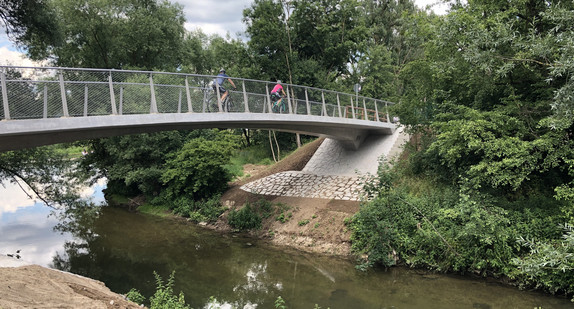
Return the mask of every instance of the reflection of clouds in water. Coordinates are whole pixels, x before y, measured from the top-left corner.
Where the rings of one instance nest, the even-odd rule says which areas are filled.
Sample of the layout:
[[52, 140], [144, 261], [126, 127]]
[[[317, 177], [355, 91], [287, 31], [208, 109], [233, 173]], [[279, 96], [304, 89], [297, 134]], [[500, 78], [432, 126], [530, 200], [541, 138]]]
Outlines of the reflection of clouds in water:
[[[54, 232], [53, 227], [58, 224], [57, 218], [49, 214], [54, 210], [41, 203], [29, 198], [19, 186], [5, 181], [0, 188], [0, 195], [2, 199], [0, 203], [0, 244], [0, 254], [14, 254], [20, 249], [19, 254], [25, 262], [48, 266], [57, 252], [65, 255], [64, 242], [71, 239], [71, 235]], [[101, 190], [105, 187], [105, 180], [101, 180], [91, 187], [82, 190], [82, 197], [91, 198], [94, 203], [99, 204], [105, 203]]]
[[[34, 196], [31, 190], [24, 186], [22, 188], [16, 184], [7, 181], [3, 181], [0, 186], [0, 195], [2, 199], [0, 202], [0, 222], [2, 219], [4, 213], [15, 213], [18, 209], [35, 206], [37, 201], [29, 197], [23, 190], [24, 189], [32, 196]], [[80, 190], [80, 196], [83, 198], [89, 198], [97, 205], [106, 203], [102, 191], [106, 185], [106, 179], [100, 179], [92, 187], [85, 187]]]
[[[29, 196], [16, 184], [11, 183], [7, 181], [3, 181], [0, 186], [0, 196], [2, 196], [2, 200], [0, 203], [0, 220], [3, 213], [13, 213], [20, 208], [34, 206], [35, 200], [29, 198]], [[31, 190], [27, 190], [31, 195]]]
[[[280, 282], [273, 283], [268, 273], [268, 267], [267, 262], [262, 264], [258, 263], [252, 263], [245, 275], [247, 283], [243, 284], [239, 284], [233, 288], [233, 292], [240, 295], [244, 295], [251, 293], [261, 293], [268, 294], [271, 292], [269, 288], [281, 291], [284, 285]], [[233, 308], [239, 308], [248, 309], [257, 308], [257, 299], [254, 304], [249, 301], [242, 307], [238, 303], [234, 304]]]
[[240, 306], [237, 302], [233, 304], [226, 302], [221, 303], [216, 299], [212, 299], [202, 308], [207, 309], [234, 309], [238, 308], [247, 309], [253, 309], [257, 308], [258, 304], [254, 304], [250, 302], [249, 302], [242, 307], [240, 307]]
[[9, 254], [21, 250], [19, 254], [24, 261], [41, 265], [46, 266], [52, 262], [52, 259], [56, 252], [64, 252], [64, 240], [70, 239], [69, 235], [57, 233], [53, 232], [53, 226], [57, 224], [57, 220], [49, 215], [50, 209], [37, 203], [35, 207], [21, 208], [13, 213], [6, 214], [2, 220], [2, 224], [0, 227], [0, 242], [1, 254]]
[[85, 187], [81, 188], [79, 193], [82, 198], [89, 198], [97, 205], [99, 205], [105, 203], [105, 199], [104, 199], [102, 190], [106, 187], [107, 180], [103, 178], [100, 178], [95, 184], [90, 187]]

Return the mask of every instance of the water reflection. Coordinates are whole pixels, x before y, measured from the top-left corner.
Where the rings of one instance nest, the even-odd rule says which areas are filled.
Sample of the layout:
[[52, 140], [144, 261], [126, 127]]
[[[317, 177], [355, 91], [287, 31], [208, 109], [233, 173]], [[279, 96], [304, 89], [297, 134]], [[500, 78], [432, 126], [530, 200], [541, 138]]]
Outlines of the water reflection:
[[[3, 208], [0, 244], [2, 253], [21, 249], [25, 259], [44, 266], [48, 265], [102, 281], [113, 291], [123, 294], [135, 287], [148, 297], [155, 291], [154, 270], [165, 280], [175, 271], [175, 292], [183, 291], [187, 302], [194, 308], [205, 308], [210, 305], [225, 308], [273, 308], [278, 295], [286, 300], [287, 308], [314, 308], [315, 303], [324, 308], [442, 308], [446, 309], [463, 308], [572, 308], [569, 300], [520, 291], [510, 287], [447, 276], [429, 275], [423, 272], [401, 269], [363, 273], [355, 270], [352, 262], [321, 256], [304, 254], [237, 235], [223, 234], [203, 229], [181, 220], [159, 218], [108, 207], [100, 207], [96, 216], [77, 211], [68, 213], [65, 224], [55, 221], [55, 216], [48, 216], [50, 209], [35, 204], [29, 207]], [[53, 227], [59, 225], [60, 232], [53, 232]]]
[[[55, 233], [53, 229], [61, 222], [54, 214], [54, 210], [44, 206], [44, 204], [29, 197], [33, 194], [24, 192], [25, 187], [5, 181], [0, 186], [0, 195], [3, 199], [0, 203], [0, 245], [0, 254], [13, 254], [19, 250], [19, 254], [25, 261], [45, 266], [50, 266], [55, 255], [65, 251], [65, 242], [71, 238], [70, 233]], [[82, 197], [90, 197], [93, 202], [99, 204], [105, 203], [102, 191], [106, 181], [101, 181], [91, 187], [87, 187], [82, 190]]]

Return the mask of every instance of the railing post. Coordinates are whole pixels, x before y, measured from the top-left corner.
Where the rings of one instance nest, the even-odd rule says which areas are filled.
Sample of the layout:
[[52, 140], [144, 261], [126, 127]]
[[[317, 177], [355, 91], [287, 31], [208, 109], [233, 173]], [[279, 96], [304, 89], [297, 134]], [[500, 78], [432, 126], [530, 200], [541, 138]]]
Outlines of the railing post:
[[113, 84], [111, 72], [110, 70], [109, 79], [110, 98], [111, 102], [112, 112], [113, 115], [117, 115], [117, 110], [115, 102], [115, 95], [113, 87]]
[[83, 116], [86, 117], [88, 116], [88, 87], [86, 83], [85, 88], [84, 101], [84, 105]]
[[66, 89], [65, 91], [64, 81], [62, 73], [60, 73], [59, 76], [59, 82], [61, 93], [62, 105], [63, 113], [64, 117], [69, 117], [67, 102]]
[[220, 88], [219, 84], [217, 82], [217, 77], [215, 83], [217, 98], [218, 108], [219, 112], [223, 112], [221, 99]]
[[289, 110], [289, 114], [293, 114], [293, 109], [291, 105], [291, 101], [290, 97], [289, 88], [290, 87], [286, 86], [287, 90], [287, 102]]
[[378, 111], [377, 102], [378, 101], [374, 100], [375, 109], [375, 113], [376, 117], [375, 118], [377, 122], [380, 122], [379, 115]]
[[367, 111], [366, 105], [365, 98], [363, 98], [363, 102], [364, 114], [364, 120], [368, 120]]
[[158, 110], [156, 98], [154, 85], [153, 78], [152, 74], [150, 73], [149, 79], [150, 83], [151, 99], [150, 113], [158, 113]]
[[7, 120], [11, 119], [10, 114], [7, 92], [6, 79], [6, 75], [4, 71], [2, 71], [1, 76], [2, 97], [3, 103], [4, 114], [4, 118]]
[[354, 108], [352, 96], [350, 97], [351, 105], [352, 119], [356, 119], [355, 114], [355, 108]]
[[191, 97], [189, 89], [188, 78], [186, 75], [185, 82], [186, 97], [187, 99], [188, 111], [189, 113], [193, 112], [192, 107]]
[[242, 80], [242, 87], [244, 102], [245, 108], [245, 112], [248, 113], [250, 112], [248, 103], [248, 99], [245, 86], [245, 82], [246, 81]]
[[322, 116], [328, 116], [326, 108], [326, 105], [324, 95], [324, 91], [321, 91], [322, 99]]
[[342, 114], [340, 102], [339, 93], [337, 93], [337, 107], [338, 105], [339, 118], [342, 118]]
[[120, 91], [119, 106], [118, 114], [121, 115], [123, 115], [123, 87], [120, 87]]
[[45, 84], [43, 91], [43, 118], [46, 119], [48, 118], [48, 101], [47, 92], [48, 90], [46, 85]]
[[181, 88], [179, 92], [178, 104], [177, 113], [181, 113], [182, 93]]
[[388, 102], [385, 101], [385, 106], [387, 118], [387, 123], [390, 123], [391, 121], [389, 116], [388, 107]]
[[305, 88], [305, 95], [307, 111], [307, 115], [311, 115], [310, 102], [309, 104], [308, 94], [308, 90], [309, 89]]
[[269, 112], [269, 113], [273, 113], [271, 102], [269, 91], [268, 85], [267, 82], [265, 87], [266, 89], [266, 95], [267, 101]]

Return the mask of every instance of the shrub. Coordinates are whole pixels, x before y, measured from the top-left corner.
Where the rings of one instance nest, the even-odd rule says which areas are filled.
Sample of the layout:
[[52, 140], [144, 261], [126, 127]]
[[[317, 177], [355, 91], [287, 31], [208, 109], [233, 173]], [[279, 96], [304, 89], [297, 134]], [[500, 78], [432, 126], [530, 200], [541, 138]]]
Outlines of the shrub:
[[243, 231], [247, 230], [256, 229], [260, 229], [262, 225], [262, 218], [251, 205], [252, 204], [248, 203], [238, 211], [234, 210], [231, 210], [228, 217], [228, 221], [229, 225], [236, 229]]
[[154, 271], [157, 286], [155, 294], [151, 298], [150, 296], [151, 309], [189, 309], [190, 307], [185, 304], [184, 295], [181, 291], [178, 296], [174, 295], [173, 287], [174, 281], [174, 272], [172, 272], [169, 278], [167, 283], [164, 285], [162, 278]]
[[260, 199], [254, 203], [246, 203], [244, 207], [237, 211], [235, 210], [230, 211], [228, 219], [228, 223], [234, 228], [242, 231], [254, 229], [260, 229], [262, 225], [262, 220], [270, 217], [274, 213], [274, 208], [272, 203], [264, 199]]

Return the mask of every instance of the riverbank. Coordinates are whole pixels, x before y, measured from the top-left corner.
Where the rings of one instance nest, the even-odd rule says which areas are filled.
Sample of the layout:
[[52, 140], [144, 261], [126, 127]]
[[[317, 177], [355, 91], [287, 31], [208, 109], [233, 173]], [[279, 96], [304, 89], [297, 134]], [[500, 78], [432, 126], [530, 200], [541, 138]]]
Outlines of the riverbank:
[[[278, 163], [270, 166], [245, 165], [244, 174], [249, 176], [231, 183], [229, 190], [224, 193], [221, 200], [228, 209], [217, 222], [206, 227], [224, 232], [232, 231], [226, 221], [229, 210], [239, 208], [247, 202], [254, 202], [262, 198], [274, 203], [285, 205], [287, 219], [283, 222], [271, 217], [265, 220], [261, 229], [250, 233], [253, 237], [266, 239], [277, 245], [295, 248], [302, 251], [346, 257], [350, 255], [349, 232], [345, 230], [344, 220], [358, 211], [359, 203], [355, 201], [344, 201], [309, 198], [264, 196], [246, 192], [240, 189], [242, 185], [270, 175], [286, 171], [301, 171], [321, 144], [322, 138], [302, 147], [291, 155]], [[102, 282], [73, 274], [26, 263], [11, 257], [0, 256], [0, 308], [141, 308], [136, 304], [128, 301], [122, 296], [111, 291]]]
[[301, 171], [324, 140], [319, 139], [300, 148], [286, 158], [271, 166], [247, 166], [244, 173], [250, 176], [231, 183], [229, 188], [221, 198], [222, 204], [229, 208], [219, 219], [216, 223], [208, 225], [209, 228], [221, 231], [231, 231], [231, 227], [227, 223], [227, 216], [232, 209], [237, 210], [247, 203], [253, 203], [259, 200], [264, 199], [274, 204], [280, 204], [284, 208], [282, 220], [277, 220], [277, 216], [271, 216], [263, 220], [261, 229], [249, 232], [254, 237], [266, 239], [276, 245], [294, 248], [302, 251], [344, 257], [350, 256], [350, 233], [345, 226], [345, 220], [358, 211], [359, 207], [359, 201], [312, 198], [280, 196], [260, 195], [244, 191], [240, 187], [246, 184], [274, 174], [289, 171]]
[[124, 309], [142, 308], [140, 306], [127, 300], [123, 296], [113, 292], [102, 282], [70, 273], [35, 265], [31, 265], [23, 261], [8, 256], [0, 256], [0, 309], [14, 308], [102, 308], [109, 309], [113, 308]]

